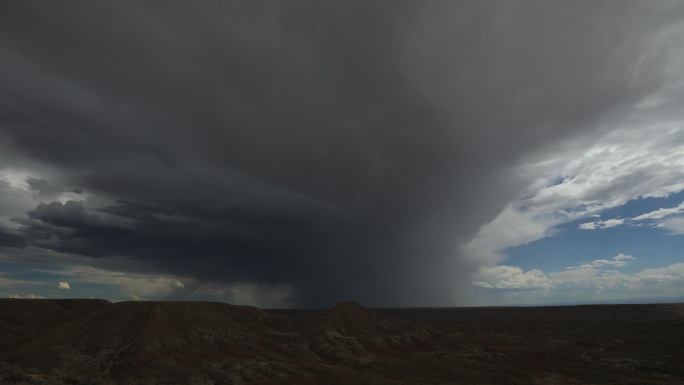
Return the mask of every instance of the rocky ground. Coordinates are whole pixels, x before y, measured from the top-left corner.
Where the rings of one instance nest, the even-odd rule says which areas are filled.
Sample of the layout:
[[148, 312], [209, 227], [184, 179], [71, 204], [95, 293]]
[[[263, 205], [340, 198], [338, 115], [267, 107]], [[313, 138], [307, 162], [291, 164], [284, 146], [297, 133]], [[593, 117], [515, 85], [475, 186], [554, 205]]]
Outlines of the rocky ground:
[[257, 308], [205, 302], [133, 302], [111, 303], [99, 300], [8, 300], [0, 300], [0, 384], [431, 384], [684, 384], [684, 304], [624, 305], [515, 308], [367, 309], [356, 303], [341, 303], [329, 310], [261, 310]]

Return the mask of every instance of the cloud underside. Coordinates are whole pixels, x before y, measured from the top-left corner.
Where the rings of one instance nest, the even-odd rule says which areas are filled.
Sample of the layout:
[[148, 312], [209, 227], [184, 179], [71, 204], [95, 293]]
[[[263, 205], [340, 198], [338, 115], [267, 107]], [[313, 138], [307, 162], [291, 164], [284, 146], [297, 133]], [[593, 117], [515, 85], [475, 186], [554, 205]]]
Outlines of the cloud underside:
[[[22, 3], [4, 4], [0, 17], [0, 217], [0, 259], [13, 262], [56, 263], [70, 284], [78, 283], [73, 263], [119, 285], [129, 298], [175, 297], [193, 292], [231, 292], [233, 297], [313, 307], [353, 298], [370, 306], [463, 304], [470, 294], [470, 274], [500, 262], [503, 249], [552, 235], [557, 224], [591, 215], [640, 196], [661, 196], [683, 189], [680, 114], [670, 101], [680, 94], [681, 4], [619, 1], [579, 4], [524, 1], [493, 7], [473, 2], [351, 1], [325, 5], [307, 0], [278, 3], [252, 0], [217, 4], [175, 2], [161, 5], [124, 2], [35, 7]], [[525, 281], [544, 282], [543, 272], [520, 273]], [[155, 281], [150, 287], [136, 286], [146, 278]]]

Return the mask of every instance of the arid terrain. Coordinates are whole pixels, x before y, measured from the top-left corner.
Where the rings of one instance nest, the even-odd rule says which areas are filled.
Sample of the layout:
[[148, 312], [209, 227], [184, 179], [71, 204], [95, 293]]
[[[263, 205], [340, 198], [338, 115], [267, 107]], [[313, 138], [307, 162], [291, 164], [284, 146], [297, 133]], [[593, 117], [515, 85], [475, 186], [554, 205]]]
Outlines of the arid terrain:
[[258, 308], [206, 302], [130, 302], [112, 303], [101, 300], [30, 300], [4, 299], [0, 302], [0, 384], [423, 384], [684, 384], [684, 304], [566, 306], [562, 307], [534, 307], [367, 309], [356, 303], [341, 303], [328, 310], [262, 310]]

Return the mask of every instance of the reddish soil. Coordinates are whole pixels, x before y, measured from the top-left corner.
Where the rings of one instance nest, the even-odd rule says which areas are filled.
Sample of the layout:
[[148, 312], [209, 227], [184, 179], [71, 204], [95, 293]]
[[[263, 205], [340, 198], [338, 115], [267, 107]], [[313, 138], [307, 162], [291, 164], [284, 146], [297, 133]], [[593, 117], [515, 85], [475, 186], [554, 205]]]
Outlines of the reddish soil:
[[684, 304], [577, 306], [562, 307], [367, 309], [356, 303], [341, 303], [329, 310], [268, 310], [210, 302], [125, 302], [112, 304], [102, 300], [0, 300], [0, 383], [5, 384], [440, 384], [684, 384]]

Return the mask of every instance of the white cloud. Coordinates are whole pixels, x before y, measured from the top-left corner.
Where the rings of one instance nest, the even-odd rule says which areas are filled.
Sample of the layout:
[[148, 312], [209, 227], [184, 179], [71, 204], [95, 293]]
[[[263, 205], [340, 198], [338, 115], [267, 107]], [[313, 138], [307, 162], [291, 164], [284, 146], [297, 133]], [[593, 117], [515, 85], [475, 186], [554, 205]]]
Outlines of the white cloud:
[[65, 290], [69, 290], [70, 288], [70, 284], [67, 282], [63, 282], [63, 281], [58, 283], [58, 289]]
[[627, 265], [629, 260], [635, 260], [636, 258], [630, 255], [626, 255], [621, 253], [609, 260], [604, 259], [600, 259], [574, 267], [567, 267], [566, 270], [575, 269], [596, 268], [601, 267], [607, 265], [617, 267], [623, 267]]
[[608, 219], [610, 220], [602, 221], [601, 225], [605, 228], [615, 227], [616, 226], [621, 225], [623, 224], [625, 220], [623, 219]]
[[598, 221], [579, 224], [579, 229], [589, 230], [609, 228], [624, 224], [625, 220], [623, 219], [611, 219], [604, 221]]
[[498, 252], [508, 247], [523, 245], [554, 234], [553, 226], [561, 223], [562, 219], [557, 216], [541, 216], [535, 211], [521, 211], [510, 203], [494, 220], [482, 227], [477, 235], [468, 243], [460, 246], [461, 252], [477, 263], [483, 265], [492, 265], [504, 259]]
[[583, 223], [579, 225], [580, 230], [581, 229], [588, 230], [593, 230], [597, 228], [597, 226], [595, 222], [590, 222], [586, 223]]
[[684, 212], [684, 202], [675, 207], [671, 208], [661, 208], [652, 212], [646, 213], [633, 218], [631, 220], [638, 221], [648, 219], [660, 219], [670, 215]]
[[[525, 159], [511, 172], [527, 182], [518, 199], [509, 203], [495, 219], [481, 227], [478, 233], [466, 243], [459, 245], [459, 249], [480, 266], [491, 266], [505, 259], [501, 253], [504, 249], [522, 245], [557, 234], [556, 227], [565, 223], [595, 216], [607, 209], [621, 206], [633, 199], [652, 197], [664, 197], [684, 190], [684, 120], [650, 122], [643, 116], [627, 114], [623, 120], [610, 122], [613, 126], [544, 150]], [[627, 223], [629, 219], [610, 219], [603, 221], [588, 221], [580, 225], [580, 229], [589, 230], [618, 226]], [[684, 233], [684, 227], [674, 221], [663, 224], [673, 232]]]
[[684, 217], [674, 217], [668, 218], [659, 221], [658, 226], [667, 230], [674, 235], [684, 235]]
[[627, 274], [614, 270], [602, 270], [604, 266], [617, 267], [616, 263], [637, 259], [628, 255], [621, 254], [609, 260], [596, 260], [589, 264], [558, 271], [546, 273], [535, 269], [525, 272], [517, 266], [499, 266], [484, 268], [473, 274], [473, 285], [486, 290], [499, 289], [507, 289], [499, 299], [500, 303], [510, 300], [530, 303], [571, 301], [610, 300], [680, 296], [684, 293], [684, 263], [678, 263], [659, 268], [645, 269], [632, 274]]
[[[633, 226], [638, 226], [643, 225], [634, 223], [635, 222], [646, 220], [654, 220], [661, 219], [666, 217], [684, 212], [684, 202], [675, 207], [667, 208], [663, 208], [628, 219], [612, 219], [604, 221], [598, 221], [583, 223], [579, 225], [579, 228], [585, 230], [591, 230], [614, 227], [628, 223]], [[668, 218], [657, 222], [656, 226], [670, 230], [672, 234], [684, 234], [684, 218], [679, 217], [677, 218]]]
[[526, 290], [534, 290], [547, 289], [552, 287], [553, 283], [542, 271], [535, 269], [525, 272], [521, 268], [517, 267], [502, 265], [491, 267], [483, 267], [474, 275], [477, 280], [472, 284], [485, 288], [507, 289]]
[[18, 299], [44, 299], [45, 297], [32, 294], [25, 295], [15, 294], [11, 294], [10, 293], [9, 298]]
[[[665, 218], [665, 217], [684, 212], [684, 202], [677, 206], [670, 208], [663, 208], [628, 219], [612, 219], [604, 221], [598, 221], [583, 223], [579, 225], [579, 229], [590, 230], [614, 227], [628, 223], [633, 226], [640, 226], [641, 224], [632, 223], [649, 219], [653, 220]], [[669, 218], [665, 220], [657, 222], [657, 226], [672, 230], [672, 234], [684, 234], [684, 222], [681, 222], [679, 219]]]
[[131, 300], [134, 301], [144, 301], [145, 299], [138, 296], [134, 294], [131, 294], [130, 297]]
[[621, 253], [620, 254], [614, 257], [613, 256], [613, 260], [617, 261], [634, 260], [638, 259], [630, 255], [626, 255]]
[[[679, 282], [684, 284], [684, 263], [679, 263], [660, 268], [647, 269], [635, 274], [635, 278], [640, 282], [645, 283], [651, 283], [655, 282], [659, 283], [670, 282]], [[678, 293], [682, 295], [682, 292]]]

